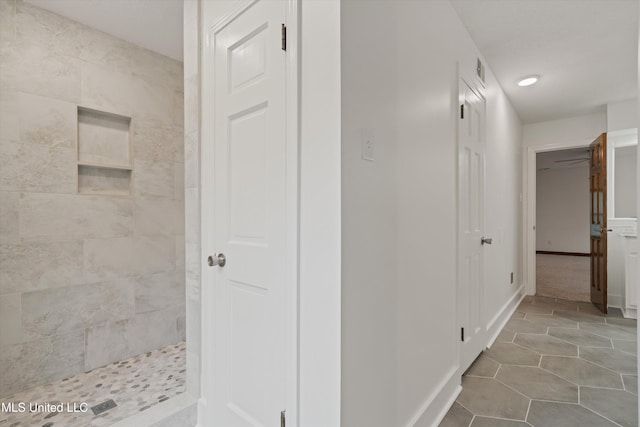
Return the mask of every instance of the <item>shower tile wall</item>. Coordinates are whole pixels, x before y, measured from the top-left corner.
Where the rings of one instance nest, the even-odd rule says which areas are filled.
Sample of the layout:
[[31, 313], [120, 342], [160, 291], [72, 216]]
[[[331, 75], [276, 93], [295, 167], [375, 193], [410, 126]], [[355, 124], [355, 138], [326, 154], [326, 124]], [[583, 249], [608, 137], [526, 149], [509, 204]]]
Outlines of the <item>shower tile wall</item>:
[[[182, 64], [18, 0], [0, 0], [0, 373], [0, 397], [181, 341], [185, 339], [185, 271], [183, 92]], [[133, 147], [133, 191], [131, 197], [122, 197], [78, 194], [77, 137], [77, 106], [131, 117], [131, 143]]]

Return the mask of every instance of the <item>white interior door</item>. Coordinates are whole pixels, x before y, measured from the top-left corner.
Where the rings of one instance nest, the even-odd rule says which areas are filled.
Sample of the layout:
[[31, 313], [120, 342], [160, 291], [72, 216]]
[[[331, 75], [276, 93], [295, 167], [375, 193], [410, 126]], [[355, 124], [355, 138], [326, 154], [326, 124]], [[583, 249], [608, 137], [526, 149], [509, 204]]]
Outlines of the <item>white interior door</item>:
[[[204, 342], [212, 342], [210, 356], [202, 365], [212, 363], [211, 377], [205, 376], [209, 369], [204, 369], [203, 397], [213, 409], [206, 425], [226, 427], [252, 426], [281, 427], [282, 410], [292, 412], [292, 378], [291, 367], [296, 355], [291, 312], [295, 313], [290, 270], [295, 261], [287, 244], [295, 219], [287, 215], [287, 72], [286, 54], [282, 48], [281, 33], [287, 10], [287, 2], [280, 0], [237, 1], [237, 9], [216, 22], [210, 23], [203, 74], [203, 146], [209, 144], [214, 168], [211, 182], [203, 182], [203, 207], [211, 199], [213, 218], [203, 217], [203, 224], [212, 223], [209, 249], [213, 252], [210, 280], [203, 280], [203, 287], [212, 286], [208, 301], [203, 290], [204, 309], [213, 306], [213, 313], [207, 314], [211, 324], [204, 327]], [[215, 266], [223, 257], [227, 263]], [[203, 170], [211, 166], [203, 163]]]
[[483, 243], [484, 234], [485, 152], [485, 99], [475, 91], [461, 77], [460, 82], [460, 98], [458, 152], [458, 314], [460, 329], [460, 368], [463, 373], [483, 349], [485, 344], [483, 323], [484, 289], [483, 246], [489, 242]]

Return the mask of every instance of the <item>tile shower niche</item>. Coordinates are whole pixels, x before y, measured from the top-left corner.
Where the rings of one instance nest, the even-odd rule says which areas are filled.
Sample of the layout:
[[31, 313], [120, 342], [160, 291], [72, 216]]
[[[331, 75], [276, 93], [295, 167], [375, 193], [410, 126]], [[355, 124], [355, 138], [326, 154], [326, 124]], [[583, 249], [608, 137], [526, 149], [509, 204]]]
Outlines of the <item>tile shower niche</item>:
[[132, 171], [131, 122], [131, 118], [110, 113], [78, 107], [78, 192], [82, 194], [128, 196], [132, 195]]

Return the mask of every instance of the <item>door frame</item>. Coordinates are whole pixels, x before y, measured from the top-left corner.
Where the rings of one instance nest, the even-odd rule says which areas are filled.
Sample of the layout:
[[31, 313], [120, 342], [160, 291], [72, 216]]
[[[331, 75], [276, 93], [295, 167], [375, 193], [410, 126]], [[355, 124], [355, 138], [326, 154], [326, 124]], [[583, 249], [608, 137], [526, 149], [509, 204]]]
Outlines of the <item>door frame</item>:
[[536, 291], [536, 206], [537, 202], [536, 197], [536, 157], [537, 153], [576, 148], [587, 148], [592, 141], [591, 139], [581, 139], [571, 141], [550, 143], [548, 144], [524, 147], [523, 154], [523, 192], [524, 196], [523, 221], [523, 267], [525, 282], [525, 293], [528, 295], [535, 295]]
[[[286, 334], [290, 351], [286, 378], [287, 398], [287, 425], [295, 427], [299, 425], [299, 325], [300, 249], [299, 240], [300, 218], [300, 86], [299, 37], [300, 17], [299, 0], [286, 0], [285, 24], [287, 28], [286, 77], [286, 134], [287, 138], [286, 157], [286, 223], [285, 252], [279, 262], [286, 264], [287, 290], [286, 305], [288, 309], [286, 314], [290, 327]], [[201, 278], [201, 335], [200, 366], [201, 385], [198, 409], [198, 426], [210, 425], [212, 421], [212, 405], [206, 399], [214, 395], [211, 385], [214, 380], [212, 364], [216, 361], [216, 350], [211, 339], [205, 338], [213, 335], [213, 289], [209, 284], [215, 280], [214, 269], [210, 268], [205, 261], [208, 255], [216, 253], [213, 216], [215, 211], [213, 191], [203, 191], [214, 186], [205, 184], [214, 182], [214, 155], [213, 142], [215, 134], [212, 125], [206, 125], [206, 120], [201, 120], [199, 125], [201, 132], [200, 200], [201, 248], [200, 270]], [[215, 114], [214, 102], [215, 92], [214, 78], [204, 79], [207, 74], [213, 75], [215, 71], [215, 57], [212, 53], [214, 33], [221, 30], [237, 16], [259, 0], [234, 0], [226, 3], [227, 11], [218, 17], [210, 27], [206, 26], [207, 16], [203, 10], [201, 18], [202, 29], [200, 74], [201, 78], [200, 101], [201, 117], [208, 117]]]

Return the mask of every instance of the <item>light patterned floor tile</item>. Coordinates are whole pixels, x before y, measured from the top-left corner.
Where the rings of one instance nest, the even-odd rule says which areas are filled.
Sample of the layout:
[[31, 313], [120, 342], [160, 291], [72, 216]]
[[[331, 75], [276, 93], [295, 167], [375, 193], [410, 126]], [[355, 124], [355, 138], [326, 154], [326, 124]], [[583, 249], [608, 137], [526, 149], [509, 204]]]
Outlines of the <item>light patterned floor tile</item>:
[[[4, 427], [30, 425], [53, 427], [96, 427], [107, 426], [177, 395], [185, 391], [186, 364], [185, 343], [181, 342], [161, 349], [146, 353], [59, 381], [41, 386], [1, 399], [3, 403], [12, 402], [18, 405], [22, 402], [28, 409], [30, 404], [63, 404], [63, 412], [52, 412], [50, 406], [39, 412], [10, 413], [0, 412], [0, 426]], [[111, 399], [118, 405], [96, 416], [89, 408]], [[80, 412], [67, 412], [76, 408]]]

